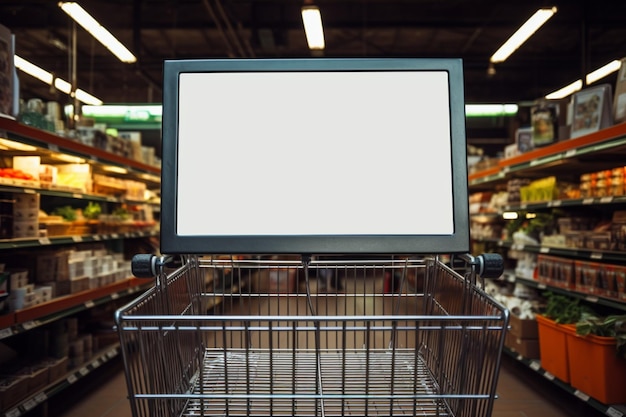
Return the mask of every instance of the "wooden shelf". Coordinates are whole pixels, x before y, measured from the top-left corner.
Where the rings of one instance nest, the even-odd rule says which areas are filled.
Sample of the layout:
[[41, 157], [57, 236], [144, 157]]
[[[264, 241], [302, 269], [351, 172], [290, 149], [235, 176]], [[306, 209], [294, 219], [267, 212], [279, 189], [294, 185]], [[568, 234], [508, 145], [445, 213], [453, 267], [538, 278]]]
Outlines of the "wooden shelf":
[[56, 298], [48, 302], [0, 316], [0, 340], [62, 318], [93, 307], [140, 291], [152, 284], [152, 280], [131, 278], [102, 287]]

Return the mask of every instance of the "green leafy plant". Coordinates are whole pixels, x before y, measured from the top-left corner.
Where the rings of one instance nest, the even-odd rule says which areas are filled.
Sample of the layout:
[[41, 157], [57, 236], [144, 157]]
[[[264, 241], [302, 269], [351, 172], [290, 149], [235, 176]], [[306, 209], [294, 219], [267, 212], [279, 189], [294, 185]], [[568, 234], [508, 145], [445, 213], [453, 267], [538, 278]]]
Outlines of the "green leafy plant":
[[97, 203], [93, 202], [89, 202], [87, 206], [83, 210], [83, 216], [87, 219], [91, 220], [95, 220], [98, 219], [102, 211], [102, 210], [101, 206]]
[[543, 294], [547, 301], [543, 315], [549, 318], [560, 324], [572, 324], [578, 322], [584, 314], [593, 314], [593, 312], [588, 306], [581, 304], [579, 299], [573, 298], [547, 291], [543, 293]]
[[578, 335], [585, 336], [591, 334], [604, 337], [614, 337], [616, 340], [616, 346], [619, 355], [626, 359], [626, 315], [610, 315], [605, 317], [601, 317], [591, 313], [585, 313], [576, 324], [576, 331]]
[[70, 206], [61, 206], [63, 207], [58, 207], [53, 210], [52, 214], [60, 216], [66, 221], [75, 221], [77, 218], [77, 213], [75, 209]]

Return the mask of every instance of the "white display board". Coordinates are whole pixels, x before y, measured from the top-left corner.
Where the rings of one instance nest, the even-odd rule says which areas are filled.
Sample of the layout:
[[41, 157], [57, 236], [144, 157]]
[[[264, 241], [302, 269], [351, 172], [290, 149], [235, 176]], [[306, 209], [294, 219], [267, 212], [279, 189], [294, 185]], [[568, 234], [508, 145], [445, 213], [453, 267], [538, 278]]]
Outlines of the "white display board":
[[386, 58], [305, 58], [243, 59], [167, 60], [164, 64], [162, 165], [160, 246], [163, 253], [238, 254], [409, 254], [468, 252], [469, 245], [466, 144], [462, 61], [458, 59]]
[[448, 71], [440, 71], [330, 72], [256, 72], [182, 73], [178, 78], [178, 159], [176, 215], [176, 231], [179, 236], [314, 235], [451, 235], [454, 229], [449, 87]]

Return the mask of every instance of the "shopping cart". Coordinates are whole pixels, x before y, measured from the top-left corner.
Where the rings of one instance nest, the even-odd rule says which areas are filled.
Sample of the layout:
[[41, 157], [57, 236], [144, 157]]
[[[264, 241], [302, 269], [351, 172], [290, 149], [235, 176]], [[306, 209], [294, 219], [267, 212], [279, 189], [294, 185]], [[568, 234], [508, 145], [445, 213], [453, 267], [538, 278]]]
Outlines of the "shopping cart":
[[[247, 59], [165, 61], [164, 76], [161, 217], [161, 251], [169, 256], [137, 255], [133, 262], [134, 275], [155, 278], [155, 286], [116, 314], [133, 416], [430, 416], [489, 417], [492, 410], [509, 312], [482, 291], [479, 278], [498, 277], [502, 271], [502, 258], [494, 255], [469, 256], [469, 232], [462, 65], [459, 60], [365, 59]], [[306, 200], [317, 204], [292, 204]]]
[[[156, 275], [157, 285], [117, 312], [116, 318], [122, 345], [131, 408], [134, 416], [374, 416], [491, 416], [501, 354], [509, 313], [480, 289], [476, 281], [479, 271], [491, 263], [493, 255], [465, 256], [460, 267], [453, 257], [447, 264], [438, 257], [370, 259], [237, 259], [203, 256], [181, 256], [176, 263], [169, 258], [143, 255], [134, 260], [138, 276]], [[338, 292], [327, 282], [341, 283], [343, 290]], [[499, 275], [499, 271], [485, 270], [484, 276]]]

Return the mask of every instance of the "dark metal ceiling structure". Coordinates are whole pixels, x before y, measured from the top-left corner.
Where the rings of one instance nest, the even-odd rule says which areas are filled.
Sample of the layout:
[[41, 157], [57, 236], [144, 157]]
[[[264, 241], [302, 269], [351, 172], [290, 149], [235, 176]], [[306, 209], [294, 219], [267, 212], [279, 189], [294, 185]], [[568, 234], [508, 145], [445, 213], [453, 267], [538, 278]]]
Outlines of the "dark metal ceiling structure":
[[[454, 57], [463, 59], [465, 71], [465, 96], [468, 103], [518, 102], [536, 99], [577, 79], [583, 74], [614, 59], [626, 56], [626, 2], [613, 0], [544, 1], [460, 0], [314, 0], [322, 14], [326, 42], [325, 57]], [[16, 36], [16, 51], [18, 55], [62, 78], [70, 80], [69, 65], [75, 57], [78, 86], [108, 103], [135, 103], [160, 102], [163, 59], [221, 57], [310, 57], [299, 11], [304, 2], [297, 0], [85, 0], [78, 2], [106, 27], [139, 58], [136, 64], [123, 64], [66, 15], [58, 6], [57, 0], [1, 0], [0, 5], [0, 24], [9, 27]], [[495, 73], [489, 74], [489, 57], [538, 7], [558, 6], [556, 15], [504, 63], [495, 66]], [[55, 91], [28, 75], [20, 74], [21, 96], [62, 100]], [[76, 36], [76, 48], [71, 47], [74, 32]], [[614, 83], [614, 78], [608, 77], [604, 81]]]

